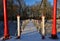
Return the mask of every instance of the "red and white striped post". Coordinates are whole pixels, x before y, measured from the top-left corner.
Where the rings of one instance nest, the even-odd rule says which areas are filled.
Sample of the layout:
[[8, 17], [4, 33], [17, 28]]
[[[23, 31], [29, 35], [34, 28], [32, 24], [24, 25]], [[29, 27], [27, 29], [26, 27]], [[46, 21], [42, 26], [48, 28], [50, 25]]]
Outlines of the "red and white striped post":
[[7, 0], [3, 0], [3, 4], [4, 12], [4, 39], [6, 39], [10, 38], [8, 26], [8, 22], [7, 13]]
[[57, 33], [56, 24], [56, 20], [57, 8], [57, 0], [54, 0], [53, 4], [54, 2], [53, 7], [54, 5], [53, 10], [53, 20], [52, 29], [52, 33], [51, 38], [56, 39], [57, 37]]

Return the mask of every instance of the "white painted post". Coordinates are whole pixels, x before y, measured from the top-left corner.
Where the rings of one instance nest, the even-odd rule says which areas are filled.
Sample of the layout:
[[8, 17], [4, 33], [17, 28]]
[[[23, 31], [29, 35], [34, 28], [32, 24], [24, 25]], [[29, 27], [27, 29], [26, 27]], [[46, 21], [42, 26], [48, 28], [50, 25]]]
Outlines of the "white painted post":
[[37, 29], [39, 33], [39, 29], [38, 26], [39, 28], [38, 20], [37, 21]]
[[38, 25], [38, 19], [37, 21], [37, 27]]
[[20, 29], [21, 31], [20, 26], [20, 17], [21, 16], [17, 15], [17, 38], [20, 38]]
[[45, 37], [45, 18], [46, 17], [42, 16], [42, 39], [46, 38]]

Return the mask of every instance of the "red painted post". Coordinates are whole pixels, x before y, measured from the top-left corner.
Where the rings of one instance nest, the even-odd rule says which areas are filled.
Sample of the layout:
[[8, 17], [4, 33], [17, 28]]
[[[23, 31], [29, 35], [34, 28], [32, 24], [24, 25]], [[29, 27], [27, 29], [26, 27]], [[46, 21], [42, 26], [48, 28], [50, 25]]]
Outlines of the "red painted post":
[[8, 39], [10, 35], [9, 36], [8, 24], [7, 12], [7, 0], [3, 0], [3, 4], [4, 12], [4, 39]]
[[54, 2], [53, 7], [54, 5], [53, 10], [53, 20], [52, 29], [52, 33], [51, 38], [56, 39], [57, 37], [57, 33], [56, 24], [56, 20], [57, 8], [57, 0], [54, 0]]

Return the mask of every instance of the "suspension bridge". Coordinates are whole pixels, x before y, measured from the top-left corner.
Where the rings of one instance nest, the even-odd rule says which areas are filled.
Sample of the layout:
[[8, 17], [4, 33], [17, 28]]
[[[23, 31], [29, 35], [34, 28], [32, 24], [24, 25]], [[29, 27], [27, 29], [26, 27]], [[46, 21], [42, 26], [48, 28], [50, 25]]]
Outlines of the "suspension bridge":
[[[21, 41], [34, 41], [35, 40], [35, 41], [39, 41], [42, 40], [43, 41], [42, 39], [45, 39], [46, 38], [46, 40], [52, 41], [52, 40], [50, 40], [50, 39], [58, 39], [59, 37], [57, 33], [57, 29], [56, 29], [56, 13], [57, 13], [57, 0], [53, 0], [54, 2], [53, 3], [55, 4], [53, 5], [53, 19], [52, 19], [53, 21], [52, 21], [52, 32], [51, 33], [50, 39], [48, 38], [48, 36], [47, 37], [45, 37], [45, 15], [43, 15], [43, 13], [45, 13], [45, 11], [42, 12], [42, 20], [41, 20], [42, 33], [40, 34], [38, 33], [38, 31], [37, 31], [36, 27], [33, 25], [33, 23], [30, 21], [28, 25], [25, 28], [22, 32], [21, 27], [20, 27], [21, 23], [20, 23], [20, 15], [17, 15], [17, 36], [13, 38], [11, 38], [11, 35], [9, 34], [9, 28], [8, 28], [8, 17], [7, 17], [7, 0], [3, 0], [3, 8], [4, 8], [4, 36], [0, 39], [1, 41], [3, 40], [6, 40], [6, 41], [20, 41], [21, 40]], [[19, 40], [17, 40], [18, 38]], [[57, 40], [54, 40], [57, 41]], [[28, 29], [28, 28], [30, 28]], [[25, 36], [27, 36], [25, 37]], [[42, 39], [41, 38], [42, 37]], [[7, 39], [9, 39], [7, 40]], [[58, 40], [58, 41], [60, 41]], [[44, 1], [43, 1], [44, 2]], [[44, 6], [44, 5], [43, 5]], [[44, 8], [45, 9], [45, 8]], [[36, 22], [36, 21], [35, 21]], [[12, 36], [13, 37], [13, 36]], [[2, 39], [2, 40], [1, 39]], [[16, 39], [16, 40], [15, 40]], [[44, 40], [45, 41], [45, 40]]]

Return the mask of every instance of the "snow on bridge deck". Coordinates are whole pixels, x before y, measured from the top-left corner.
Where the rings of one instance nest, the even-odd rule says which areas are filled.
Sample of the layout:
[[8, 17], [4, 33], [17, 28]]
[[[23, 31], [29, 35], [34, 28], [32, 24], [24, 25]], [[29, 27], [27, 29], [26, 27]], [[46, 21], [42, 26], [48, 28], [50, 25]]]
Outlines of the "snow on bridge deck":
[[[27, 24], [27, 26], [25, 27], [24, 31], [22, 32], [21, 39], [15, 39], [16, 37], [13, 36], [14, 37], [8, 40], [5, 41], [60, 41], [60, 39], [54, 40], [53, 39], [50, 39], [48, 38], [49, 36], [46, 36], [46, 39], [43, 40], [43, 39], [41, 39], [41, 36], [34, 25], [31, 20], [31, 21]], [[2, 41], [1, 39], [0, 41]], [[59, 36], [60, 36], [60, 35]], [[60, 37], [59, 37], [60, 38]]]

